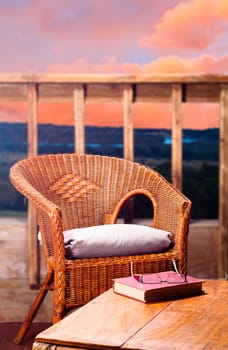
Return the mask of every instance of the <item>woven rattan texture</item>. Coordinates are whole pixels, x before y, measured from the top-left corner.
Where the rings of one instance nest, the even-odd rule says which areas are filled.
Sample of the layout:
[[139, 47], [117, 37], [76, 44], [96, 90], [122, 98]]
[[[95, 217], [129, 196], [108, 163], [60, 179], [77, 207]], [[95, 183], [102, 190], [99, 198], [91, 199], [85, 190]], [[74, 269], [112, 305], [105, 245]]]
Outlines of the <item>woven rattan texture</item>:
[[[135, 270], [140, 273], [161, 271], [172, 268], [172, 259], [175, 258], [182, 272], [186, 271], [187, 239], [191, 202], [155, 171], [143, 165], [122, 159], [111, 157], [93, 155], [59, 154], [38, 156], [20, 161], [11, 168], [10, 175], [11, 181], [15, 188], [31, 201], [36, 211], [38, 224], [42, 237], [42, 246], [49, 275], [43, 289], [49, 288], [49, 284], [53, 283], [54, 291], [53, 319], [54, 323], [62, 318], [66, 309], [85, 303], [111, 287], [113, 278], [130, 275], [130, 261], [134, 262]], [[132, 197], [139, 194], [144, 195], [150, 200], [154, 210], [153, 226], [173, 233], [175, 237], [174, 247], [168, 251], [157, 254], [86, 259], [66, 260], [63, 236], [63, 230], [81, 227], [111, 223], [115, 223], [124, 204]]]

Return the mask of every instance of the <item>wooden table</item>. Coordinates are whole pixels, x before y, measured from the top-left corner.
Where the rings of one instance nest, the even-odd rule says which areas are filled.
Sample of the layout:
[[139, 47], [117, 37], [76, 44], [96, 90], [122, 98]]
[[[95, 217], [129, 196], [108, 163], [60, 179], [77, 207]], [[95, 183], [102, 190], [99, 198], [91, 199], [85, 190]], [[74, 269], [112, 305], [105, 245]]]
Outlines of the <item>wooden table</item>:
[[[73, 312], [63, 320], [37, 335], [36, 339], [33, 345], [33, 350], [39, 350], [90, 349], [112, 349], [175, 350], [197, 350], [208, 349], [219, 350], [228, 349], [228, 282], [220, 280], [206, 281], [203, 285], [205, 294], [198, 296], [171, 301], [166, 301], [146, 304], [115, 294], [110, 290], [106, 292], [79, 309]], [[53, 344], [57, 344], [56, 348]]]

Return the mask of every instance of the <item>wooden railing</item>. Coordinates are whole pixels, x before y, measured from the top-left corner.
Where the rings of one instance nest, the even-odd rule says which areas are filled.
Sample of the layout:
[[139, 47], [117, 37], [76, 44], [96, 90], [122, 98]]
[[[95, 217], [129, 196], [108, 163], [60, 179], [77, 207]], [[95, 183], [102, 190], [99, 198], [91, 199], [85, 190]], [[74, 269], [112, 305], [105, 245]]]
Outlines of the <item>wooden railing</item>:
[[[36, 155], [38, 147], [37, 124], [40, 101], [71, 101], [74, 106], [75, 140], [75, 153], [85, 153], [85, 104], [91, 101], [122, 102], [123, 106], [124, 150], [124, 158], [133, 160], [134, 148], [134, 140], [133, 105], [138, 102], [167, 102], [172, 104], [172, 157], [171, 161], [172, 181], [177, 188], [182, 189], [182, 132], [183, 104], [189, 102], [216, 103], [220, 104], [219, 177], [219, 221], [218, 250], [218, 276], [227, 278], [228, 274], [228, 75], [178, 75], [174, 74], [156, 75], [140, 75], [96, 74], [78, 75], [48, 74], [28, 75], [0, 74], [0, 101], [14, 100], [27, 102], [28, 119], [28, 157]], [[36, 225], [34, 215], [30, 208], [29, 213], [29, 249], [30, 267], [29, 276], [31, 285], [37, 284], [38, 270], [36, 244]]]

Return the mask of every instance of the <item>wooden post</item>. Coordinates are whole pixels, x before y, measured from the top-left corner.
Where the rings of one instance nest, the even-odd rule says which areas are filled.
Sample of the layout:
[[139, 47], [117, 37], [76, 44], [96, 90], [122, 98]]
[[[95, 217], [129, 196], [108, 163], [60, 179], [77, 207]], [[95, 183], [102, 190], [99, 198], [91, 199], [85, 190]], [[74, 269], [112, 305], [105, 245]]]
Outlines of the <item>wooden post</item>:
[[220, 100], [220, 157], [219, 182], [220, 180], [219, 189], [219, 224], [218, 251], [218, 272], [219, 278], [224, 278], [228, 279], [228, 85], [223, 84], [225, 85], [221, 85]]
[[[133, 88], [131, 84], [127, 84], [124, 86], [123, 95], [123, 115], [124, 137], [124, 158], [129, 160], [133, 160], [134, 158], [134, 134], [133, 111]], [[134, 216], [134, 208], [133, 199], [129, 199], [131, 200], [128, 200], [124, 207], [124, 222], [127, 223], [132, 223]]]
[[182, 89], [181, 84], [173, 84], [172, 87], [172, 163], [171, 161], [172, 167], [172, 182], [175, 187], [177, 187], [181, 192], [182, 188]]
[[[39, 281], [40, 275], [38, 257], [37, 229], [37, 223], [35, 213], [33, 207], [29, 202], [28, 213], [28, 244], [29, 274], [29, 281], [31, 289], [35, 289], [39, 287]], [[38, 148], [37, 135], [37, 126], [38, 104], [38, 95], [37, 88], [36, 84], [30, 83], [27, 90], [28, 114], [28, 157], [36, 156]]]
[[85, 152], [85, 127], [84, 123], [85, 113], [85, 93], [83, 84], [78, 84], [74, 91], [74, 110], [75, 130], [75, 152], [79, 154], [84, 154]]
[[124, 113], [123, 117], [124, 133], [124, 158], [129, 160], [133, 160], [134, 158], [134, 133], [133, 112], [133, 90], [132, 85], [128, 84], [127, 83], [124, 87], [123, 96], [123, 107]]

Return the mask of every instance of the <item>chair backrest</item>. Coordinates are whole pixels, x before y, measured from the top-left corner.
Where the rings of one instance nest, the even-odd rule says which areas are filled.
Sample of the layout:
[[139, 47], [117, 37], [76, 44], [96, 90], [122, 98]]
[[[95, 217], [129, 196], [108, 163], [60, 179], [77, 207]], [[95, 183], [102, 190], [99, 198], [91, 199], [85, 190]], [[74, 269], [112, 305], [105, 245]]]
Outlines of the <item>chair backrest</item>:
[[49, 224], [47, 216], [39, 204], [39, 196], [48, 200], [60, 208], [61, 212], [63, 230], [79, 227], [83, 227], [114, 222], [113, 215], [111, 221], [109, 215], [115, 213], [116, 218], [122, 206], [128, 198], [139, 193], [143, 194], [151, 200], [154, 210], [154, 226], [163, 229], [170, 231], [175, 234], [188, 223], [190, 214], [191, 202], [155, 171], [143, 165], [123, 159], [113, 157], [94, 155], [61, 154], [38, 156], [19, 161], [10, 169], [10, 178], [13, 185], [37, 207], [38, 223], [41, 228], [46, 224], [46, 231]]

